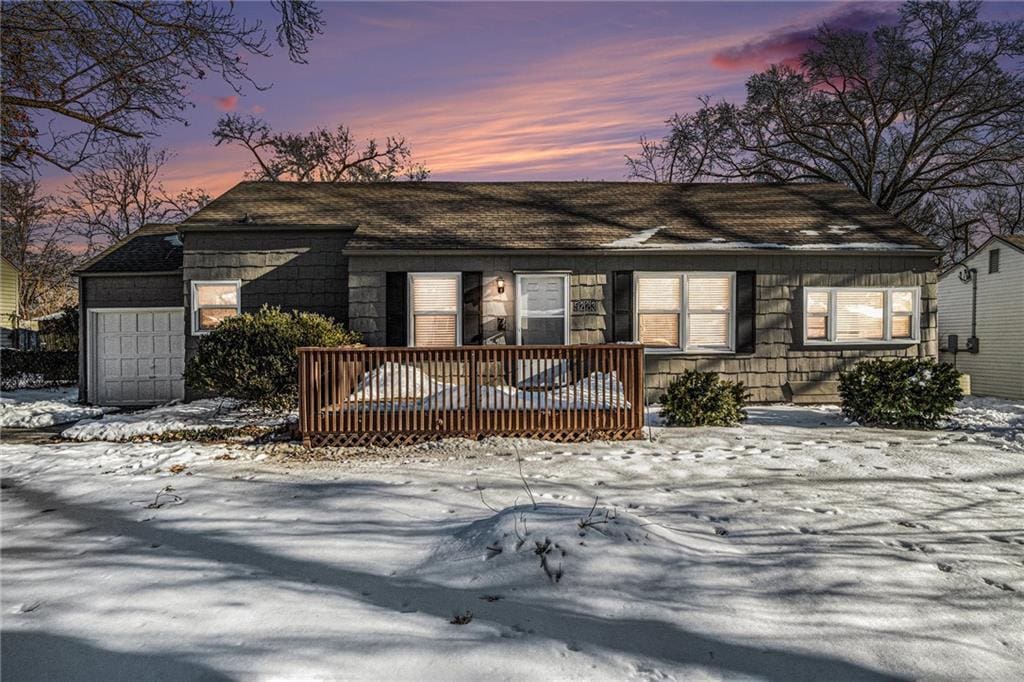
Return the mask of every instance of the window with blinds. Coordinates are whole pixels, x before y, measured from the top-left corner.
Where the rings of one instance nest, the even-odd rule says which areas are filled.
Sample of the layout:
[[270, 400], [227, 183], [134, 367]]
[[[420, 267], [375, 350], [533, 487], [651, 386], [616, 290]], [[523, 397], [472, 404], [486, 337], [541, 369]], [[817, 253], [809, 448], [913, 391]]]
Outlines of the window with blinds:
[[680, 315], [682, 300], [682, 280], [679, 274], [667, 277], [657, 276], [639, 276], [636, 283], [636, 293], [638, 317], [638, 340], [642, 343], [655, 347], [680, 347]]
[[459, 301], [461, 285], [459, 273], [410, 273], [409, 278], [410, 317], [412, 345], [418, 347], [447, 347], [459, 345], [459, 318], [460, 310]]
[[881, 343], [914, 340], [918, 335], [917, 322], [918, 289], [818, 288], [805, 289], [804, 300], [804, 338], [807, 343], [834, 343], [838, 344]]
[[686, 280], [686, 350], [703, 350], [722, 351], [731, 349], [733, 294], [733, 274], [723, 275], [687, 275]]
[[728, 352], [734, 348], [734, 301], [735, 273], [642, 273], [637, 275], [635, 284], [637, 340], [653, 348], [676, 348], [691, 352]]
[[192, 326], [193, 334], [205, 333], [213, 330], [224, 320], [240, 314], [240, 281], [208, 281], [204, 282], [194, 281], [192, 285]]

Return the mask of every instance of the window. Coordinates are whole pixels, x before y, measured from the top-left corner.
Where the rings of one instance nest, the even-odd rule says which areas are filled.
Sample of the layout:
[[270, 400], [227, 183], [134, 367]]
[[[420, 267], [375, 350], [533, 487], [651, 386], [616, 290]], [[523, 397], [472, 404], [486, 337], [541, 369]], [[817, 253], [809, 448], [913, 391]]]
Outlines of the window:
[[459, 297], [461, 289], [461, 275], [457, 273], [411, 273], [409, 277], [410, 321], [412, 345], [418, 347], [446, 347], [459, 345], [461, 333]]
[[567, 343], [569, 335], [567, 305], [569, 298], [569, 277], [565, 274], [517, 274], [517, 287], [516, 305], [517, 317], [517, 343], [524, 345], [559, 345]]
[[988, 270], [989, 274], [999, 273], [1000, 249], [991, 249], [989, 252], [989, 266]]
[[658, 347], [680, 347], [680, 323], [682, 295], [682, 278], [677, 275], [672, 277], [642, 276], [637, 279], [638, 340], [647, 345]]
[[205, 333], [214, 329], [224, 320], [240, 314], [240, 280], [232, 281], [194, 281], [191, 286], [192, 320], [193, 334]]
[[804, 295], [804, 338], [807, 343], [826, 343], [847, 344], [910, 341], [917, 338], [917, 327], [918, 289], [821, 288], [806, 288]]
[[680, 349], [690, 352], [731, 352], [734, 347], [734, 309], [735, 273], [642, 273], [636, 275], [636, 339], [651, 348]]

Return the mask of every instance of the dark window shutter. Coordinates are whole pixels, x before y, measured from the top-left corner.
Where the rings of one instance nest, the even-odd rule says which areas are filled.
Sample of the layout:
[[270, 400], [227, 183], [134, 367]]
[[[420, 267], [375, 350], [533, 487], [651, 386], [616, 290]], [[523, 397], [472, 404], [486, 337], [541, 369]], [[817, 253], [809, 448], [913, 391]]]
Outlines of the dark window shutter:
[[612, 342], [629, 342], [633, 340], [633, 271], [614, 271], [612, 282], [612, 293], [613, 297], [612, 308], [613, 315], [612, 326]]
[[408, 291], [408, 280], [406, 272], [386, 272], [386, 346], [408, 346], [408, 309], [407, 305]]
[[738, 271], [736, 275], [736, 306], [735, 325], [736, 353], [754, 353], [756, 342], [756, 273], [752, 271]]
[[483, 273], [478, 271], [469, 271], [461, 273], [462, 285], [462, 345], [482, 345], [482, 285]]

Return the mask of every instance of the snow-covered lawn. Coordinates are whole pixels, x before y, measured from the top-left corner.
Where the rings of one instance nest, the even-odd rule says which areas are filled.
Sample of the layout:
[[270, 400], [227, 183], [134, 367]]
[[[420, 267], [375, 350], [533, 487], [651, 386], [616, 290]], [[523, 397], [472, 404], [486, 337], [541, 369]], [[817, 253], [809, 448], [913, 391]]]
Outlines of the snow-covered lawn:
[[56, 388], [54, 389], [20, 389], [0, 394], [0, 427], [9, 428], [41, 428], [88, 418], [98, 417], [112, 409], [79, 405], [75, 404], [78, 397], [77, 388]]
[[175, 402], [144, 410], [104, 416], [100, 419], [83, 421], [64, 430], [61, 436], [71, 440], [85, 441], [96, 440], [118, 442], [168, 434], [193, 434], [200, 431], [240, 429], [244, 428], [271, 429], [287, 424], [290, 415], [268, 415], [255, 410], [239, 407], [238, 401], [230, 399], [204, 399], [187, 403]]
[[654, 442], [562, 446], [515, 441], [434, 444], [393, 452], [345, 451], [329, 462], [307, 462], [255, 448], [174, 443], [69, 443], [40, 446], [1, 446], [3, 575], [2, 672], [4, 679], [572, 679], [753, 678], [776, 679], [964, 678], [1004, 680], [1024, 678], [1024, 443], [1005, 435], [1017, 406], [995, 402], [988, 419], [1006, 422], [989, 430], [979, 416], [974, 431], [902, 432], [847, 426], [833, 409], [754, 407], [747, 426], [727, 429], [654, 429]]

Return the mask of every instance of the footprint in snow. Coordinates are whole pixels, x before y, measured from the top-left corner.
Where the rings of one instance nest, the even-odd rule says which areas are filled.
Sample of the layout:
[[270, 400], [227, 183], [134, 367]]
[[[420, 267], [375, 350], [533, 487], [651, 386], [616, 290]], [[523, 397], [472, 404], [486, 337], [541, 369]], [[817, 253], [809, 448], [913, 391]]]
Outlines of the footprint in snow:
[[983, 582], [988, 585], [994, 587], [1003, 591], [1011, 592], [1015, 592], [1014, 588], [1006, 584], [995, 581], [988, 578], [982, 578]]
[[1008, 536], [995, 535], [991, 535], [986, 538], [995, 542], [1007, 544], [1024, 544], [1024, 541], [1018, 540]]
[[921, 524], [909, 521], [900, 521], [896, 524], [907, 528], [924, 529], [928, 529], [928, 526]]
[[821, 508], [794, 507], [795, 510], [800, 511], [811, 513], [827, 515], [837, 515], [843, 513], [840, 511], [835, 509]]
[[942, 572], [946, 573], [950, 573], [953, 571], [953, 567], [949, 564], [938, 562], [936, 565], [938, 569]]

